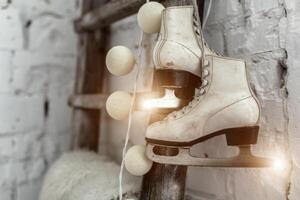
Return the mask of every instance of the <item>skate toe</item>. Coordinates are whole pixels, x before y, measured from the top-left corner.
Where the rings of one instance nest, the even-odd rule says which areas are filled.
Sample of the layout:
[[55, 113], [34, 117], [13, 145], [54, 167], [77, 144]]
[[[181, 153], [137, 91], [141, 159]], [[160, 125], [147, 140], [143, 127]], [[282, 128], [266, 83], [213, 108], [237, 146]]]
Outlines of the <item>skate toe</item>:
[[148, 127], [146, 131], [146, 138], [156, 139], [160, 139], [164, 132], [165, 133], [166, 133], [166, 129], [167, 127], [165, 122], [163, 121], [159, 121], [161, 122], [156, 122], [152, 124], [149, 126]]

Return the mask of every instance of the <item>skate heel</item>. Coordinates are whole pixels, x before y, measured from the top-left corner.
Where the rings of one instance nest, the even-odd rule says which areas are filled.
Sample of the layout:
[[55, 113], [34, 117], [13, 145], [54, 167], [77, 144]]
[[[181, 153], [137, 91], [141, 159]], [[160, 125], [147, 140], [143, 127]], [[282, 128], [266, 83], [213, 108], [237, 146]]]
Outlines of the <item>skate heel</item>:
[[197, 88], [202, 85], [201, 84], [201, 78], [189, 72], [181, 70], [169, 69], [157, 69], [156, 71], [155, 69], [154, 80], [156, 90], [163, 94], [165, 90], [166, 89], [170, 89], [175, 90], [175, 94], [178, 98], [183, 99], [188, 99], [186, 98], [192, 99], [192, 96], [193, 98], [195, 92], [195, 88]]
[[246, 127], [227, 129], [225, 131], [227, 143], [228, 146], [236, 146], [249, 145], [256, 144], [259, 130], [259, 126], [255, 126], [251, 127]]

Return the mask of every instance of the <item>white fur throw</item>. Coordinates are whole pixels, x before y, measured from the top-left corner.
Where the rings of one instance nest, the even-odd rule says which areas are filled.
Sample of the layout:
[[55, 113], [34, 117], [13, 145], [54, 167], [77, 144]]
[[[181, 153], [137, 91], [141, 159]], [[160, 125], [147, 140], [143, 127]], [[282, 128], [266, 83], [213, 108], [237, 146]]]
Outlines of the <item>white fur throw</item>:
[[[79, 151], [77, 152], [72, 152], [64, 154], [62, 157], [55, 162], [46, 175], [40, 195], [40, 200], [109, 200], [118, 198], [118, 178], [120, 166], [105, 157], [91, 152], [83, 151]], [[126, 172], [124, 172], [123, 183], [123, 191], [128, 197], [139, 192], [140, 186], [140, 178], [133, 177]]]

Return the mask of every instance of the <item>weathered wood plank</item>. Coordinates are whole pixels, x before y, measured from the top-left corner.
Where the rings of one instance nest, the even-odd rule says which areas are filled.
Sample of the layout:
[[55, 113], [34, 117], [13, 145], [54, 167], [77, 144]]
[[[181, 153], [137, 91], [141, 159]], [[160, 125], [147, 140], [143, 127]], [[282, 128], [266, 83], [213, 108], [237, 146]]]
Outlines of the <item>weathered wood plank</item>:
[[[170, 165], [166, 165], [154, 163], [150, 171], [144, 176], [142, 184], [142, 190], [140, 199], [143, 200], [154, 200], [152, 199], [159, 200], [183, 200], [185, 196], [185, 187], [187, 170], [187, 166]], [[170, 155], [174, 154], [174, 149], [163, 149], [159, 151], [165, 155]]]
[[88, 94], [86, 95], [74, 95], [69, 98], [69, 105], [75, 108], [82, 109], [91, 109], [96, 110], [100, 109], [105, 108], [105, 105], [108, 95], [102, 94]]
[[86, 14], [81, 18], [77, 20], [75, 24], [75, 28], [78, 32], [89, 31], [93, 31], [106, 26], [112, 23], [137, 12], [140, 6], [144, 4], [147, 0], [114, 0], [102, 6], [91, 11]]
[[[94, 9], [86, 13], [82, 17], [75, 21], [75, 30], [78, 32], [94, 31], [107, 26], [112, 23], [131, 15], [136, 13], [140, 7], [147, 1], [145, 0], [114, 0], [107, 3], [100, 7]], [[180, 2], [176, 1], [168, 0], [155, 0], [162, 3], [167, 6], [184, 5], [191, 4], [191, 0], [181, 0]], [[198, 0], [199, 4], [199, 12], [201, 17], [203, 14], [202, 9], [204, 5], [204, 1]]]

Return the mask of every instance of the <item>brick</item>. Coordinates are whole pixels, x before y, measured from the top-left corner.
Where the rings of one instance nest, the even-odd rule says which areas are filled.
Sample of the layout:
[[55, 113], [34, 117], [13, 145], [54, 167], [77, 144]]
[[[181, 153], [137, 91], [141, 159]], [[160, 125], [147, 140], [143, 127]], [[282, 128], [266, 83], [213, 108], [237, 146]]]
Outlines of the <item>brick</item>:
[[45, 162], [43, 158], [37, 158], [39, 159], [34, 159], [27, 163], [27, 168], [28, 180], [35, 180], [39, 178], [44, 174], [46, 167]]
[[261, 124], [265, 127], [263, 127], [265, 132], [267, 132], [272, 135], [279, 134], [285, 134], [287, 121], [285, 114], [285, 107], [284, 102], [280, 101], [277, 102], [272, 100], [265, 100], [261, 102], [262, 111], [261, 116]]
[[288, 108], [290, 116], [290, 127], [291, 129], [290, 134], [292, 134], [292, 136], [298, 135], [298, 131], [296, 131], [299, 127], [300, 112], [299, 114], [300, 107], [300, 101], [299, 96], [300, 98], [299, 83], [299, 78], [300, 70], [299, 68], [300, 60], [295, 60], [293, 64], [289, 69], [289, 75], [287, 84], [288, 92], [289, 90]]
[[10, 165], [10, 169], [8, 175], [9, 173], [10, 179], [11, 181], [18, 183], [16, 184], [21, 184], [27, 182], [28, 179], [26, 178], [28, 177], [26, 169], [26, 162], [24, 161], [11, 161]]
[[[227, 177], [226, 172], [225, 174], [223, 170], [207, 169], [202, 169], [194, 167], [190, 167], [188, 171], [187, 184], [187, 188], [188, 188], [187, 192], [193, 194], [193, 193], [197, 194], [197, 196], [201, 197], [204, 199], [211, 199], [212, 197], [216, 197], [216, 192], [217, 194], [218, 199], [232, 199], [232, 194], [231, 194], [227, 191], [226, 190], [226, 183]], [[207, 180], [205, 181], [198, 181], [200, 180]]]
[[0, 0], [0, 8], [4, 9], [5, 8], [9, 5], [9, 1], [7, 0]]
[[42, 183], [41, 181], [34, 181], [36, 182], [31, 182], [24, 184], [20, 185], [17, 190], [17, 200], [37, 200], [38, 198], [38, 196]]
[[80, 14], [80, 3], [82, 3], [78, 0], [66, 0], [62, 2], [63, 1], [57, 0], [51, 0], [50, 3], [50, 7], [51, 11], [55, 13], [59, 13], [59, 14], [68, 18], [72, 18], [73, 19], [79, 16]]
[[19, 185], [34, 181], [35, 180], [39, 180], [37, 179], [41, 178], [45, 171], [46, 167], [45, 162], [43, 158], [39, 157], [40, 158], [34, 158], [17, 161], [11, 161], [8, 168], [7, 173], [8, 177], [8, 181], [13, 182], [15, 182]]
[[31, 20], [37, 18], [42, 15], [51, 15], [54, 17], [66, 18], [73, 19], [80, 15], [80, 1], [76, 0], [66, 0], [62, 2], [63, 1], [55, 0], [44, 1], [34, 0], [27, 1], [19, 0], [14, 0], [12, 3], [14, 7], [18, 8], [26, 20]]
[[254, 17], [249, 19], [249, 21], [246, 27], [240, 27], [236, 29], [230, 29], [225, 31], [225, 37], [227, 41], [228, 53], [230, 55], [236, 55], [251, 54], [276, 50], [280, 49], [279, 37], [279, 33], [280, 29], [278, 23], [279, 25], [279, 20], [275, 18], [266, 18]]
[[245, 9], [248, 10], [253, 13], [263, 12], [267, 12], [269, 10], [274, 8], [278, 8], [279, 6], [279, 0], [273, 0], [263, 1], [259, 2], [259, 1], [246, 0], [244, 1]]
[[8, 93], [12, 91], [12, 84], [11, 86], [12, 78], [12, 70], [13, 72], [12, 65], [12, 61], [13, 55], [11, 52], [7, 51], [0, 51], [0, 72], [1, 76], [0, 83], [0, 92], [5, 93], [3, 92]]
[[[10, 168], [11, 166], [9, 162], [1, 162], [0, 165], [0, 190], [3, 187], [8, 187], [12, 185], [13, 180], [10, 176]], [[0, 195], [1, 197], [1, 192]]]
[[14, 149], [14, 143], [12, 138], [10, 137], [2, 137], [0, 140], [0, 158], [9, 158], [13, 155]]
[[289, 196], [288, 195], [289, 200], [297, 200], [299, 198], [300, 192], [300, 181], [298, 177], [300, 176], [300, 170], [299, 165], [297, 166], [293, 166], [292, 177], [291, 182], [292, 180], [291, 189]]
[[13, 59], [13, 66], [14, 64], [13, 78], [14, 80], [12, 84], [15, 91], [21, 92], [39, 94], [45, 94], [49, 89], [54, 88], [59, 88], [66, 84], [68, 88], [71, 81], [73, 82], [75, 74], [76, 61], [75, 57], [67, 57], [69, 56], [61, 57], [45, 55], [41, 53], [36, 53], [21, 51], [16, 53]]
[[281, 20], [280, 18], [279, 27], [279, 31], [280, 47], [282, 48], [286, 48], [287, 37], [289, 29], [288, 31], [288, 19], [286, 18], [282, 18]]
[[72, 23], [70, 23], [70, 20], [62, 19], [58, 18], [54, 18], [50, 16], [43, 16], [33, 21], [29, 29], [29, 50], [39, 52], [48, 55], [76, 55], [77, 49], [77, 36], [74, 32], [74, 29]]
[[1, 10], [0, 15], [0, 22], [1, 26], [0, 33], [0, 50], [2, 49], [13, 50], [22, 49], [23, 45], [23, 41], [22, 24], [20, 20], [19, 14], [18, 10], [10, 6], [7, 9]]
[[37, 96], [16, 96], [0, 95], [0, 134], [7, 134], [24, 131], [35, 130], [41, 130], [43, 126], [44, 122], [43, 123], [44, 115], [43, 106], [44, 98], [41, 96], [35, 95]]
[[43, 138], [43, 143], [44, 151], [43, 153], [47, 162], [50, 163], [54, 162], [57, 158], [59, 155], [59, 147], [57, 139], [58, 138], [56, 134], [51, 134], [47, 133]]
[[249, 52], [250, 51], [246, 48], [246, 44], [247, 38], [246, 31], [244, 27], [239, 27], [239, 28], [226, 31], [224, 35], [225, 35], [225, 41], [227, 48], [227, 54], [230, 56], [237, 55], [248, 54]]
[[3, 200], [13, 200], [13, 196], [12, 192], [13, 193], [11, 189], [9, 188], [0, 188], [0, 199]]
[[42, 155], [42, 143], [40, 138], [42, 133], [43, 132], [37, 131], [35, 132], [31, 132], [27, 133], [19, 134], [13, 137], [14, 147], [14, 158], [18, 160], [24, 160], [30, 158], [36, 158]]
[[266, 171], [268, 170], [250, 169], [236, 169], [238, 170], [229, 172], [231, 176], [227, 183], [227, 188], [230, 188], [234, 193], [234, 199], [251, 200], [256, 199], [261, 200], [265, 199], [280, 200], [285, 199], [285, 180], [279, 176], [274, 173], [274, 171], [272, 175], [272, 170]]
[[288, 105], [289, 121], [288, 128], [290, 139], [290, 147], [292, 152], [293, 160], [295, 164], [299, 169], [300, 167], [300, 154], [299, 148], [300, 136], [299, 132], [300, 106], [300, 101], [299, 80], [300, 70], [299, 68], [300, 60], [297, 56], [289, 66], [289, 73], [287, 85], [287, 86], [289, 94], [288, 102], [287, 100]]
[[[292, 156], [293, 164], [297, 166], [299, 169], [300, 167], [300, 155], [299, 157], [300, 149], [299, 151], [300, 145], [300, 138], [299, 134], [294, 133], [296, 132], [291, 132], [291, 134], [289, 135], [291, 139], [290, 139], [289, 143], [290, 151]], [[300, 188], [300, 183], [299, 186]]]
[[282, 67], [280, 63], [283, 63], [286, 58], [285, 52], [281, 50], [276, 50], [278, 51], [273, 51], [265, 53], [256, 54], [251, 57], [251, 61], [248, 66], [249, 78], [251, 84], [254, 88], [260, 98], [260, 99], [264, 99], [281, 100], [281, 94], [280, 94], [282, 86], [284, 83], [283, 76], [282, 74], [284, 69]]
[[47, 132], [52, 134], [65, 133], [69, 132], [71, 130], [72, 110], [67, 104], [69, 96], [72, 94], [73, 90], [71, 84], [70, 87], [65, 89], [65, 91], [53, 91], [49, 92], [49, 96], [48, 99], [50, 103], [49, 106], [49, 110], [47, 128]]
[[224, 0], [216, 0], [212, 2], [211, 12], [209, 17], [208, 24], [211, 24], [225, 21], [231, 18], [238, 16], [242, 14], [242, 6], [238, 1], [234, 0], [222, 1]]
[[214, 25], [210, 25], [212, 26], [207, 26], [207, 27], [204, 32], [204, 36], [206, 41], [211, 48], [218, 51], [218, 53], [223, 54], [225, 53], [225, 46], [223, 32], [220, 26]]

